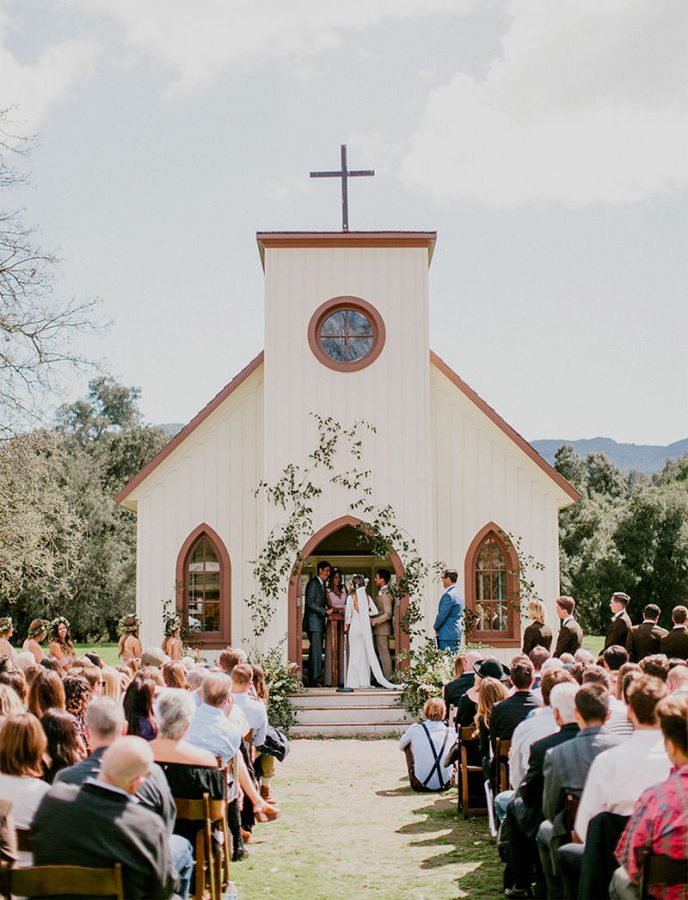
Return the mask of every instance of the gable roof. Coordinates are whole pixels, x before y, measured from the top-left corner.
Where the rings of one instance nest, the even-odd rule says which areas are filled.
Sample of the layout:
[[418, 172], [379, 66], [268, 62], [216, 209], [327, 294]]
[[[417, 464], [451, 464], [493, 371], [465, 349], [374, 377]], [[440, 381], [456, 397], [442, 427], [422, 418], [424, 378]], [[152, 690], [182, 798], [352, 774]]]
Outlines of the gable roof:
[[[580, 493], [565, 479], [517, 432], [437, 355], [431, 349], [430, 354], [430, 362], [441, 372], [511, 440], [532, 460], [576, 503], [581, 497]], [[258, 368], [264, 363], [264, 351], [262, 351], [250, 362], [184, 427], [165, 446], [115, 497], [115, 503], [122, 505], [133, 491], [213, 412]]]
[[137, 473], [134, 477], [115, 497], [115, 502], [121, 505], [136, 487], [143, 481], [216, 409], [264, 362], [264, 351], [262, 351], [250, 362], [185, 426], [174, 436], [152, 460]]
[[430, 354], [431, 363], [441, 372], [473, 403], [512, 441], [532, 460], [575, 502], [581, 500], [581, 494], [517, 432], [455, 372], [436, 354], [431, 349]]

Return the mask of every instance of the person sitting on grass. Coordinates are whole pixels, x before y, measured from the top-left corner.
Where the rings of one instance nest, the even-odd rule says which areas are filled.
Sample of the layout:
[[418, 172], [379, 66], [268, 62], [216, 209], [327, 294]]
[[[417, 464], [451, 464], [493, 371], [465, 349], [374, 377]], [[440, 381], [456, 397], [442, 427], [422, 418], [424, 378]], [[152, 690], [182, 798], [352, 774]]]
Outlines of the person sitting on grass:
[[446, 708], [444, 701], [438, 698], [431, 698], [424, 703], [423, 714], [426, 721], [411, 725], [400, 739], [399, 748], [405, 753], [410, 785], [415, 792], [430, 792], [445, 791], [454, 784], [454, 766], [444, 766], [444, 759], [453, 736], [453, 730], [445, 724]]

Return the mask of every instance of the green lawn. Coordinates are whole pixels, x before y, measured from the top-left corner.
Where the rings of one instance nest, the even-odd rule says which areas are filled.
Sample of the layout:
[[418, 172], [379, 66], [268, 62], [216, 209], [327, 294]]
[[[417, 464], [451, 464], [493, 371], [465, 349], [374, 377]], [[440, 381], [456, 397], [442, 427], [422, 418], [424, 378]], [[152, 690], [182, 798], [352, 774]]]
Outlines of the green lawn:
[[597, 655], [601, 653], [605, 638], [603, 635], [584, 635], [583, 646]]
[[111, 666], [115, 666], [119, 663], [118, 654], [118, 647], [117, 643], [103, 643], [94, 645], [80, 644], [75, 644], [75, 648], [77, 655], [82, 656], [88, 651], [96, 652], [106, 664]]

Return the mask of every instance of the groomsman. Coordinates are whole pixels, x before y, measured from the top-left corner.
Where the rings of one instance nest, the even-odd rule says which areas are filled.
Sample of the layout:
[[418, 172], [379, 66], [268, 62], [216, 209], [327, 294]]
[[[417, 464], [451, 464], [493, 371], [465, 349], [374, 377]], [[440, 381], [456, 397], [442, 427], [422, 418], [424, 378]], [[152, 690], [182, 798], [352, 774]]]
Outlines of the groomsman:
[[374, 601], [378, 611], [378, 615], [372, 618], [371, 621], [376, 649], [385, 678], [389, 680], [392, 673], [392, 662], [389, 647], [389, 639], [392, 633], [393, 599], [389, 589], [389, 584], [391, 577], [389, 570], [383, 568], [376, 571], [374, 580], [378, 590], [378, 594]]
[[457, 587], [458, 573], [456, 569], [446, 569], [443, 574], [442, 581], [445, 590], [440, 599], [439, 607], [434, 626], [438, 648], [458, 650], [460, 645], [462, 633], [460, 620], [464, 609], [464, 600], [460, 595]]
[[573, 655], [582, 646], [583, 632], [581, 627], [574, 617], [575, 601], [571, 596], [561, 596], [556, 601], [556, 611], [561, 623], [556, 645], [553, 656], [559, 658], [565, 651]]
[[309, 673], [309, 687], [323, 686], [323, 651], [327, 609], [326, 596], [326, 583], [331, 571], [330, 563], [322, 561], [317, 564], [317, 575], [309, 580], [306, 586], [305, 594], [303, 630], [307, 632], [309, 643], [308, 669]]
[[647, 656], [656, 654], [660, 652], [660, 642], [669, 633], [657, 624], [661, 612], [659, 607], [655, 604], [648, 604], [644, 610], [644, 618], [642, 623], [633, 627], [629, 633], [626, 646], [631, 662], [639, 662]]
[[685, 606], [679, 605], [673, 609], [672, 616], [673, 628], [667, 635], [660, 640], [660, 652], [666, 654], [667, 657], [688, 660], [688, 629], [686, 625], [688, 618], [688, 610]]
[[610, 602], [610, 608], [612, 612], [612, 619], [605, 640], [603, 651], [609, 647], [615, 645], [626, 647], [628, 634], [632, 627], [632, 623], [626, 610], [630, 599], [628, 595], [622, 592], [616, 592], [612, 594]]

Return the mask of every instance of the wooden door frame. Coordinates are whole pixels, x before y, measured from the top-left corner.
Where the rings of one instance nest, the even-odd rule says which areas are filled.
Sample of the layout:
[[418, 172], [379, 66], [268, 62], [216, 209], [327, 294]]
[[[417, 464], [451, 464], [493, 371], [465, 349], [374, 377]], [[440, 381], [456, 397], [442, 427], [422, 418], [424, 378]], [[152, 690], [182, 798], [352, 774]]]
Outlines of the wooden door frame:
[[[288, 658], [291, 663], [295, 663], [300, 675], [302, 667], [302, 655], [301, 651], [303, 612], [302, 606], [298, 605], [300, 580], [303, 564], [298, 568], [290, 580], [288, 590]], [[301, 558], [305, 560], [310, 557], [322, 541], [335, 532], [347, 526], [357, 527], [365, 523], [362, 520], [352, 515], [345, 515], [334, 520], [319, 530], [304, 546], [301, 552]], [[399, 601], [396, 619], [394, 636], [397, 655], [402, 652], [408, 653], [410, 645], [409, 637], [400, 624], [408, 606], [408, 596], [402, 596]], [[398, 554], [393, 548], [388, 549], [388, 558], [398, 581], [404, 574], [404, 567]]]

